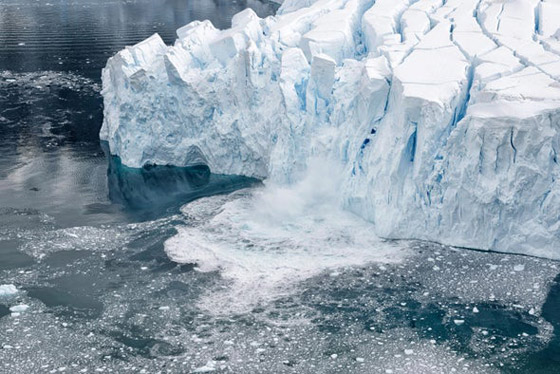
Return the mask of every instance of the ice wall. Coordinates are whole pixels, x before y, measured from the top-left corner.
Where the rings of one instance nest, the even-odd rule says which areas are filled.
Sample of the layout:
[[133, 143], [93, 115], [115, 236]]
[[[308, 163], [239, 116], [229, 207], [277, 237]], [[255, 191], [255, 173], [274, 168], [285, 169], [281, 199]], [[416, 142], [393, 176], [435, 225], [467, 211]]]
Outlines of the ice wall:
[[261, 19], [249, 9], [236, 15], [229, 30], [216, 30], [209, 21], [191, 23], [177, 31], [178, 38], [173, 46], [166, 46], [157, 34], [111, 58], [103, 72], [105, 115], [101, 136], [127, 166], [139, 167], [145, 164], [208, 165], [213, 172], [244, 175], [292, 184], [305, 170], [309, 159], [318, 157], [342, 168], [344, 181], [339, 196], [342, 206], [373, 222], [381, 237], [425, 239], [452, 245], [560, 258], [560, 199], [558, 158], [560, 115], [560, 20], [557, 1], [517, 0], [503, 1], [479, 0], [285, 0], [276, 16]]

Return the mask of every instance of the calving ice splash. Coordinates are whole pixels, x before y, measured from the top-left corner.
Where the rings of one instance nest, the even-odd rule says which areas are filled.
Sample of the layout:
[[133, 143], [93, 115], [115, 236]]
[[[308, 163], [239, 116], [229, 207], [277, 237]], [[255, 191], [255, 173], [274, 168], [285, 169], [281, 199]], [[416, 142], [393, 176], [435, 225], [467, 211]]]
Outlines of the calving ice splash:
[[[260, 19], [249, 9], [234, 16], [230, 30], [216, 30], [209, 21], [194, 22], [178, 30], [175, 46], [165, 46], [158, 34], [111, 57], [103, 73], [105, 120], [100, 135], [127, 166], [138, 167], [147, 164], [191, 165], [205, 162], [213, 172], [259, 177], [278, 185], [292, 185], [306, 174], [311, 159], [321, 158], [342, 180], [332, 197], [339, 205], [373, 223], [380, 237], [425, 239], [451, 245], [560, 258], [560, 198], [558, 157], [560, 116], [560, 6], [556, 1], [428, 0], [285, 0], [276, 16]], [[188, 238], [188, 230], [179, 234]]]
[[200, 304], [208, 310], [224, 312], [237, 312], [249, 310], [259, 304], [293, 292], [299, 282], [327, 270], [336, 273], [337, 268], [373, 262], [381, 264], [398, 263], [409, 253], [404, 246], [379, 240], [371, 231], [371, 224], [351, 213], [340, 210], [336, 194], [339, 180], [331, 174], [332, 166], [328, 168], [317, 160], [312, 160], [309, 173], [301, 180], [288, 187], [270, 185], [262, 189], [242, 190], [226, 196], [201, 199], [183, 206], [182, 211], [187, 217], [188, 226], [178, 227], [178, 234], [165, 242], [165, 251], [172, 260], [181, 263], [197, 263], [197, 270], [204, 272], [220, 271], [222, 277], [227, 280], [229, 287], [220, 292], [210, 291]]

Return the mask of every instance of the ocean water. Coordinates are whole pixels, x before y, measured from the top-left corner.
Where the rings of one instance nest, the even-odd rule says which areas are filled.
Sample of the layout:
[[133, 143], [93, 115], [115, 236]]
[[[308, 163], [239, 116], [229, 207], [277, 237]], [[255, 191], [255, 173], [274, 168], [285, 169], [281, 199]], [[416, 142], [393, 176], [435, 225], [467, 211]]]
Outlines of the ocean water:
[[413, 241], [385, 241], [373, 236], [370, 224], [337, 208], [335, 172], [318, 161], [305, 178], [288, 188], [235, 176], [214, 175], [205, 167], [190, 168], [154, 167], [133, 170], [122, 165], [97, 138], [102, 119], [100, 70], [112, 54], [157, 32], [170, 44], [177, 28], [195, 19], [210, 19], [217, 27], [228, 28], [232, 15], [249, 6], [262, 16], [274, 13], [277, 5], [261, 1], [189, 0], [1, 0], [0, 5], [0, 373], [92, 372], [169, 373], [211, 372], [246, 373], [560, 373], [560, 263], [544, 259], [467, 250]]

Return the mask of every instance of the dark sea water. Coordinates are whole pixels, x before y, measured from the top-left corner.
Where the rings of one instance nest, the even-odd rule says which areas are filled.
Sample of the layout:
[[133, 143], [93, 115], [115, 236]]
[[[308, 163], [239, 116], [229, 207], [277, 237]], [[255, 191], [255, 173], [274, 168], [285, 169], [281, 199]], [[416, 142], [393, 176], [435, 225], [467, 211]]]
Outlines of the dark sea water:
[[[386, 263], [371, 260], [374, 247], [337, 255], [329, 250], [331, 243], [361, 243], [360, 239], [328, 233], [321, 238], [323, 218], [314, 216], [299, 233], [319, 239], [313, 242], [277, 239], [277, 227], [300, 225], [258, 223], [259, 232], [245, 235], [234, 210], [243, 208], [249, 192], [223, 197], [227, 193], [247, 187], [259, 190], [260, 182], [245, 178], [212, 174], [207, 168], [152, 167], [132, 170], [110, 155], [97, 136], [102, 123], [101, 70], [110, 55], [157, 32], [167, 44], [174, 42], [176, 29], [195, 19], [210, 19], [216, 27], [228, 28], [232, 15], [250, 6], [262, 17], [274, 13], [277, 5], [262, 1], [187, 0], [0, 0], [0, 285], [16, 285], [17, 293], [0, 295], [0, 373], [110, 372], [115, 373], [180, 373], [201, 372], [260, 373], [560, 373], [560, 263], [543, 259], [456, 249], [429, 243], [406, 242], [383, 243], [396, 255]], [[168, 259], [163, 244], [183, 227], [192, 235], [184, 245], [215, 248], [200, 255], [200, 261], [219, 264], [211, 271], [197, 271], [194, 263], [179, 264]], [[222, 197], [198, 200], [179, 211], [186, 203], [214, 194]], [[334, 267], [333, 258], [349, 266]], [[215, 240], [226, 232], [227, 240]]]

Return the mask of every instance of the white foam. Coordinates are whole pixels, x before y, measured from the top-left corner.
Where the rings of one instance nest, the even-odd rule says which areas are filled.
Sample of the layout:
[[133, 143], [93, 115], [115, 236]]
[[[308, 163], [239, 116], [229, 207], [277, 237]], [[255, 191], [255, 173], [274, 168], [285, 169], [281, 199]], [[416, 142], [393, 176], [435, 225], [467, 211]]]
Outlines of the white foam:
[[183, 207], [183, 212], [193, 224], [177, 228], [179, 233], [164, 244], [166, 252], [172, 260], [181, 263], [195, 263], [198, 270], [204, 272], [218, 271], [229, 282], [229, 288], [221, 292], [213, 292], [200, 302], [202, 307], [216, 313], [245, 311], [257, 305], [293, 291], [298, 282], [328, 270], [376, 261], [386, 263], [400, 261], [406, 251], [396, 245], [385, 242], [374, 235], [371, 224], [348, 212], [341, 210], [334, 197], [339, 183], [336, 171], [316, 163], [309, 175], [291, 187], [271, 185], [255, 190], [244, 190], [227, 196], [204, 198]]

